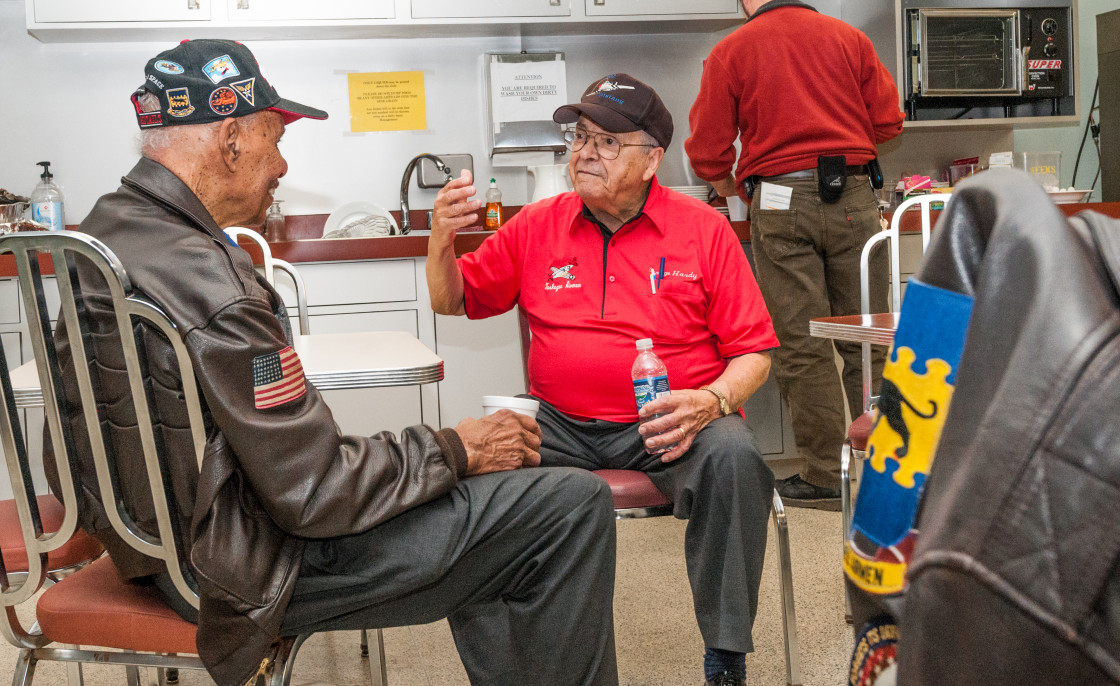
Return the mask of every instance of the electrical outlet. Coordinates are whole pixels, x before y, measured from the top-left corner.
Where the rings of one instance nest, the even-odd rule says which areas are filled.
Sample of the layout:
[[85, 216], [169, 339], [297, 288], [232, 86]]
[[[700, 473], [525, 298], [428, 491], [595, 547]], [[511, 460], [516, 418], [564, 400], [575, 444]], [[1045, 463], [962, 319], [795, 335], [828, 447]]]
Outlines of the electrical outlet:
[[[417, 183], [420, 188], [442, 188], [446, 182], [444, 174], [438, 170], [433, 162], [426, 158], [421, 158]], [[469, 170], [473, 177], [473, 158], [471, 154], [436, 154], [449, 168], [453, 178], [457, 178], [463, 169]]]

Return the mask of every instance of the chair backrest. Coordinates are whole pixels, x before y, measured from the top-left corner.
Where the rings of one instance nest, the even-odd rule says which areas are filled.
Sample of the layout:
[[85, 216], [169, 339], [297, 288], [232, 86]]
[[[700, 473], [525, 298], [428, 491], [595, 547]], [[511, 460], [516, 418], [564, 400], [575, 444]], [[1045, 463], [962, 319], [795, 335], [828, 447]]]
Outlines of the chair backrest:
[[[864, 244], [860, 261], [861, 314], [871, 314], [870, 297], [870, 257], [873, 249], [882, 241], [889, 240], [889, 271], [892, 311], [897, 312], [901, 311], [902, 292], [901, 288], [900, 231], [903, 215], [913, 207], [918, 206], [920, 213], [921, 225], [922, 249], [923, 255], [929, 243], [932, 224], [931, 219], [931, 206], [935, 203], [948, 203], [952, 194], [931, 194], [909, 198], [899, 205], [893, 213], [889, 228], [874, 235]], [[872, 383], [871, 343], [865, 341], [862, 345], [862, 380], [864, 404], [864, 411], [870, 410], [874, 401], [871, 391]]]
[[308, 310], [305, 285], [296, 268], [289, 262], [273, 257], [270, 246], [261, 234], [256, 231], [240, 227], [229, 227], [224, 230], [235, 242], [242, 237], [247, 237], [257, 244], [262, 254], [262, 267], [265, 278], [270, 285], [276, 286], [275, 271], [278, 269], [288, 275], [294, 286], [297, 302], [297, 310], [301, 335], [306, 335], [310, 333]]
[[[74, 429], [67, 419], [79, 411], [84, 424], [83, 446], [93, 456], [97, 485], [85, 484], [84, 491], [98, 493], [111, 526], [123, 540], [140, 553], [162, 561], [173, 584], [190, 604], [198, 608], [198, 596], [183, 575], [177, 543], [180, 539], [178, 516], [173, 513], [170, 479], [164, 466], [163, 441], [153, 425], [159, 416], [145, 382], [146, 363], [137, 340], [138, 322], [167, 339], [174, 354], [197, 467], [201, 466], [206, 441], [201, 404], [190, 358], [175, 326], [158, 307], [133, 292], [123, 266], [108, 247], [86, 234], [67, 231], [12, 234], [0, 238], [0, 254], [11, 253], [15, 259], [21, 292], [30, 327], [29, 335], [42, 390], [45, 416], [62, 493], [55, 493], [67, 509], [61, 529], [49, 536], [43, 536], [27, 462], [26, 445], [20, 428], [10, 375], [0, 345], [0, 390], [5, 410], [0, 416], [0, 432], [28, 553], [30, 573], [20, 589], [6, 588], [0, 596], [0, 604], [11, 607], [35, 592], [43, 582], [45, 553], [61, 545], [73, 534], [77, 518], [75, 482], [80, 476]], [[116, 339], [97, 336], [97, 351], [120, 343], [120, 358], [124, 363], [150, 495], [156, 531], [145, 530], [135, 520], [119, 485], [115, 445], [108, 434], [109, 424], [98, 405], [101, 373], [93, 362], [95, 352], [92, 300], [79, 281], [79, 264], [85, 273], [100, 273], [109, 297], [97, 296], [98, 315], [113, 319]], [[63, 370], [51, 328], [39, 258], [48, 255], [53, 263], [61, 305], [58, 321], [64, 327], [71, 362]], [[71, 407], [63, 375], [77, 388], [81, 407]]]

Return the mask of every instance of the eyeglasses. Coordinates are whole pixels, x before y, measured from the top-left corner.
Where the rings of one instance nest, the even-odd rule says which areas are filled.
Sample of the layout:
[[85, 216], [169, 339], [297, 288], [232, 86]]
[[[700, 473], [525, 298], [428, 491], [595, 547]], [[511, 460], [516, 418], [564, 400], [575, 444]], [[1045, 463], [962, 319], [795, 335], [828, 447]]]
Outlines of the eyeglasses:
[[593, 139], [595, 148], [601, 158], [607, 160], [612, 160], [618, 157], [623, 147], [661, 147], [656, 144], [633, 144], [621, 143], [615, 135], [607, 133], [594, 133], [578, 129], [565, 131], [564, 136], [566, 147], [573, 152], [577, 152], [584, 148], [588, 141]]

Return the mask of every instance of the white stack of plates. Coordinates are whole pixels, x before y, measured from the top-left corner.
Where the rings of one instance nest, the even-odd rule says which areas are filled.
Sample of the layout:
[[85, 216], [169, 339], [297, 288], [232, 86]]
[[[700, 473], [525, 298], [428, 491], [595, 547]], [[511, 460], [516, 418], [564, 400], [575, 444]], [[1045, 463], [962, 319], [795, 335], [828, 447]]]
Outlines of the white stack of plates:
[[[688, 186], [670, 187], [670, 189], [697, 199], [703, 202], [707, 203], [710, 190], [710, 186]], [[729, 209], [726, 206], [714, 207], [719, 212], [729, 219], [730, 219]]]
[[701, 185], [699, 186], [686, 186], [670, 187], [670, 189], [700, 200], [703, 202], [707, 202], [710, 189], [707, 185]]

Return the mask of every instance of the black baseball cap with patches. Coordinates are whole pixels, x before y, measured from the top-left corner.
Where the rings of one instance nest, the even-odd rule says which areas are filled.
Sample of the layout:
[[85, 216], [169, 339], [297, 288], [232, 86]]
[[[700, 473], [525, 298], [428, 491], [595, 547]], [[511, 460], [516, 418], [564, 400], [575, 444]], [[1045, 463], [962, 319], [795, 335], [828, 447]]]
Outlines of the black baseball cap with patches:
[[664, 149], [669, 147], [674, 129], [671, 115], [659, 96], [651, 87], [627, 74], [619, 73], [602, 77], [591, 84], [586, 90], [579, 103], [559, 107], [553, 114], [554, 121], [563, 124], [575, 123], [581, 115], [585, 115], [608, 132], [621, 133], [642, 130], [650, 134]]
[[[322, 120], [329, 116], [326, 112], [281, 98], [273, 87], [264, 77], [255, 58], [248, 48], [239, 42], [228, 40], [202, 39], [182, 41], [178, 46], [160, 53], [146, 63], [145, 82], [131, 95], [140, 128], [207, 123], [246, 115], [266, 109], [281, 113], [286, 125], [303, 117]], [[140, 98], [147, 91], [159, 97], [160, 107], [159, 111], [141, 112]]]

